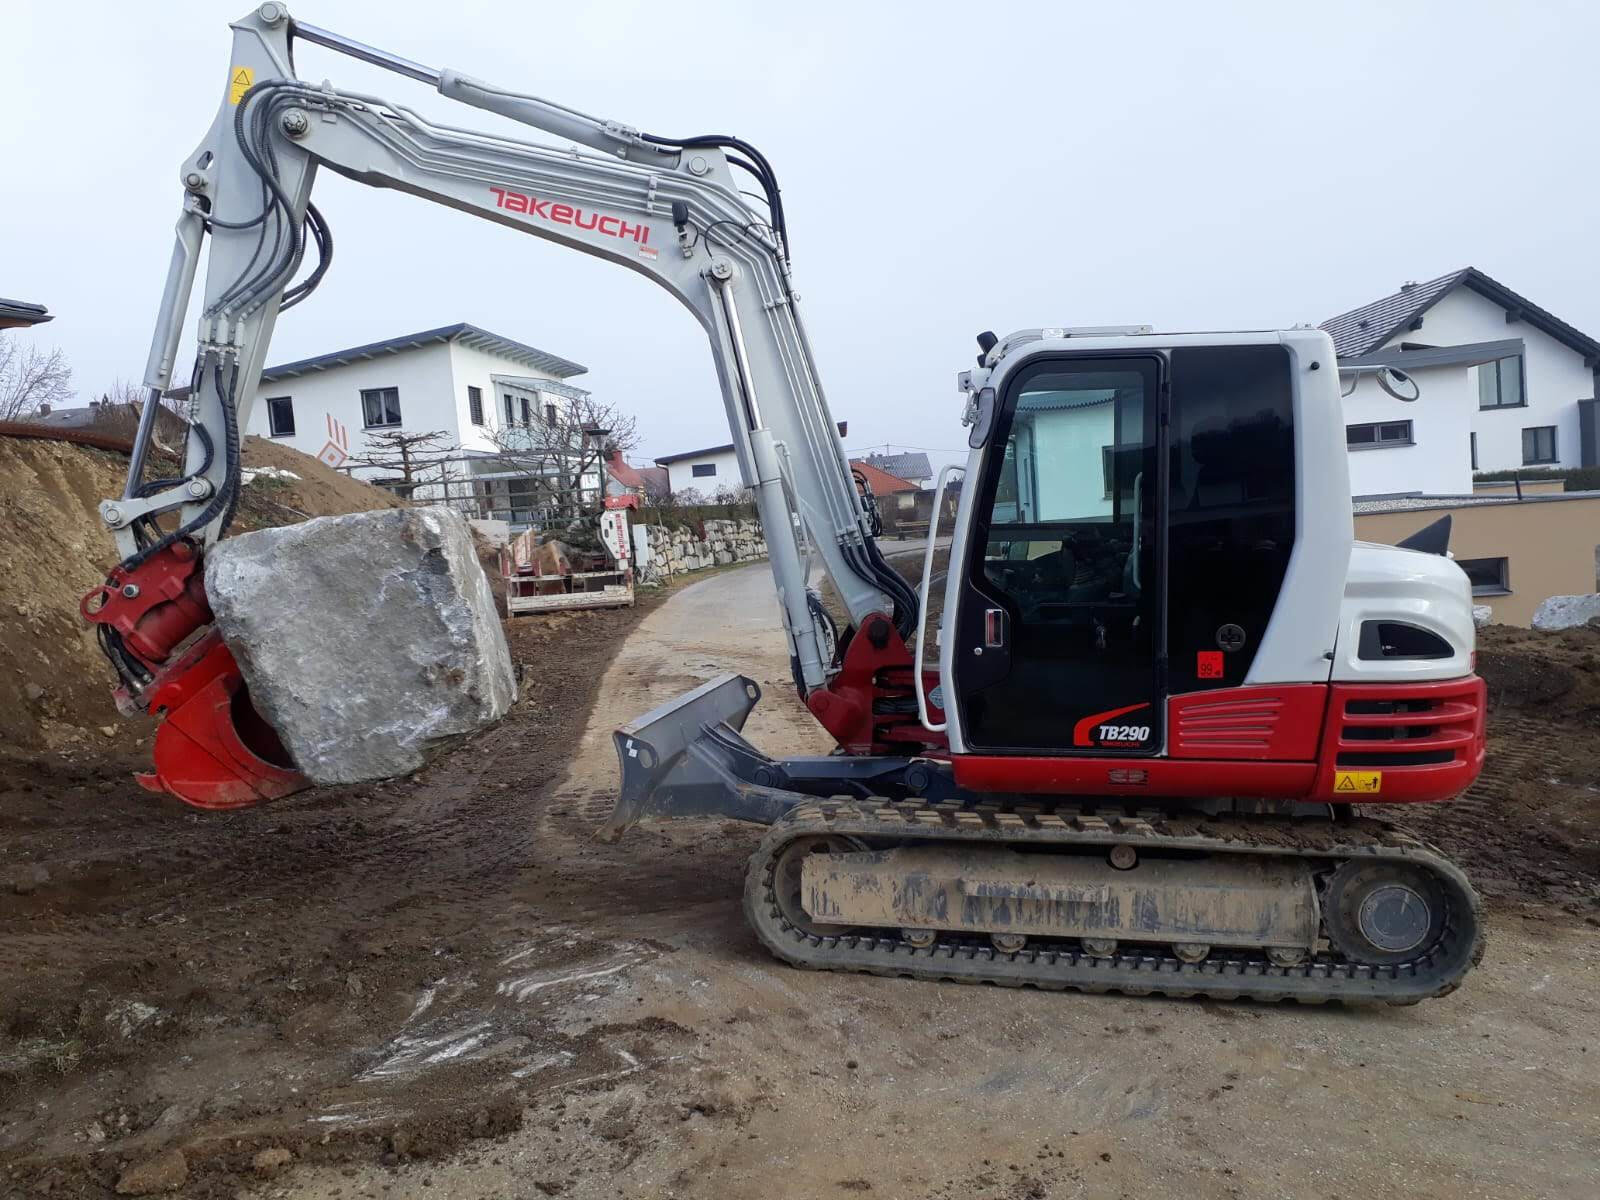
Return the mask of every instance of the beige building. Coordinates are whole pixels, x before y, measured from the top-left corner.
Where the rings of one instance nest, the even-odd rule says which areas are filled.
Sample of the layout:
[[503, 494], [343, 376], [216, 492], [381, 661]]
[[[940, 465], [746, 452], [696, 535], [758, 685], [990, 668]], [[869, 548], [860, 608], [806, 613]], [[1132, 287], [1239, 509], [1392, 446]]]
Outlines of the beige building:
[[1469, 496], [1396, 497], [1355, 502], [1355, 536], [1370, 542], [1395, 544], [1448, 515], [1451, 519], [1450, 552], [1473, 582], [1475, 603], [1491, 606], [1495, 623], [1529, 626], [1538, 604], [1553, 595], [1594, 593], [1597, 589], [1597, 546], [1600, 542], [1600, 492], [1545, 492], [1524, 482], [1522, 498], [1485, 490]]

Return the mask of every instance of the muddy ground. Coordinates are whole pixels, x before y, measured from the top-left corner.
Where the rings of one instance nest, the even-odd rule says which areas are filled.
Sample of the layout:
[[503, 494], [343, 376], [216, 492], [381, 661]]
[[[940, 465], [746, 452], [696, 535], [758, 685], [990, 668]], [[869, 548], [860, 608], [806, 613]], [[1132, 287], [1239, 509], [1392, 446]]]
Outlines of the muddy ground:
[[1600, 1053], [1594, 936], [1600, 920], [1600, 634], [1486, 630], [1479, 662], [1492, 687], [1491, 767], [1467, 798], [1404, 817], [1464, 863], [1489, 901], [1490, 953], [1458, 994], [1408, 1010], [1349, 1010], [1044, 994], [795, 972], [768, 959], [742, 924], [737, 895], [757, 831], [731, 822], [684, 822], [632, 832], [614, 847], [591, 838], [614, 793], [610, 728], [724, 668], [746, 670], [767, 691], [746, 732], [777, 753], [822, 750], [816, 729], [787, 689], [764, 566], [682, 586], [630, 610], [520, 618], [509, 627], [525, 696], [509, 719], [411, 780], [311, 795], [236, 814], [193, 814], [144, 795], [126, 781], [133, 758], [48, 758], [6, 770], [0, 816], [0, 1195], [107, 1196], [130, 1165], [190, 1197], [519, 1196], [1371, 1196], [1594, 1196], [1600, 1189], [1600, 1097], [1587, 1056]]
[[[96, 510], [100, 500], [122, 495], [128, 456], [56, 440], [21, 439], [0, 435], [0, 638], [6, 650], [0, 658], [0, 771], [44, 749], [93, 761], [131, 736], [103, 685], [105, 662], [91, 629], [79, 616], [79, 601], [86, 591], [102, 582], [118, 556]], [[231, 534], [323, 516], [399, 505], [394, 495], [339, 473], [279, 443], [253, 436], [243, 439], [242, 463], [253, 475], [245, 486]], [[176, 456], [159, 448], [152, 454], [146, 479], [172, 475], [178, 465]]]

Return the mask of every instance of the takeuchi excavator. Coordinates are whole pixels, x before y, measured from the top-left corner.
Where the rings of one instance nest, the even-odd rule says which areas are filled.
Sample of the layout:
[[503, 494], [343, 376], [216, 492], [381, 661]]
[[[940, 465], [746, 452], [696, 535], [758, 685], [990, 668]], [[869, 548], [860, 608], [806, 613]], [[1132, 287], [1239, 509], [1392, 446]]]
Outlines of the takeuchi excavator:
[[[331, 261], [331, 232], [310, 198], [318, 170], [415, 195], [626, 267], [658, 283], [695, 315], [710, 341], [737, 459], [762, 519], [798, 696], [839, 745], [831, 756], [772, 759], [739, 733], [761, 691], [750, 678], [724, 674], [616, 732], [621, 787], [610, 834], [645, 818], [720, 816], [767, 826], [746, 875], [746, 915], [777, 957], [800, 967], [1089, 991], [1405, 1004], [1451, 992], [1483, 953], [1478, 898], [1462, 872], [1436, 851], [1354, 807], [1450, 800], [1475, 780], [1485, 753], [1485, 686], [1475, 674], [1470, 585], [1448, 555], [1355, 543], [1336, 353], [1321, 330], [1163, 334], [1146, 327], [1044, 327], [979, 337], [976, 365], [959, 376], [971, 455], [939, 477], [940, 494], [961, 478], [941, 605], [929, 593], [938, 528], [931, 531], [919, 592], [886, 563], [824, 397], [792, 285], [786, 212], [770, 162], [734, 136], [661, 137], [449, 70], [426, 67], [300, 21], [271, 1], [236, 23], [216, 121], [179, 173], [185, 200], [143, 384], [149, 391], [124, 493], [100, 508], [123, 559], [83, 605], [117, 670], [123, 707], [161, 715], [151, 782], [205, 808], [268, 800], [306, 785], [251, 702], [229, 650], [211, 626], [200, 561], [227, 526], [240, 490], [239, 443], [277, 317], [315, 289]], [[552, 146], [438, 123], [399, 103], [295, 76], [297, 42], [343, 52], [568, 143]], [[156, 400], [168, 392], [204, 241], [210, 248], [189, 395], [190, 432], [181, 476], [145, 478]], [[850, 615], [838, 630], [807, 581], [819, 565]], [[309, 248], [318, 264], [295, 283]]]

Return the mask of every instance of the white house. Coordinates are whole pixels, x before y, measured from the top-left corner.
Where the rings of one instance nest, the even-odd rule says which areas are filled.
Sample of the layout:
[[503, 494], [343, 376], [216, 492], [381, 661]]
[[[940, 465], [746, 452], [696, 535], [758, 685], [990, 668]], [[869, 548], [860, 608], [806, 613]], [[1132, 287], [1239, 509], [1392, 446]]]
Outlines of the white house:
[[[737, 490], [744, 487], [733, 443], [654, 458], [655, 465], [667, 471], [670, 492], [675, 496], [692, 489], [708, 499], [723, 487]], [[841, 438], [847, 436], [848, 421], [839, 421], [837, 427]]]
[[1409, 404], [1384, 393], [1373, 373], [1361, 373], [1345, 401], [1352, 492], [1357, 496], [1471, 494], [1474, 471], [1600, 465], [1600, 430], [1596, 427], [1595, 399], [1600, 378], [1600, 343], [1470, 266], [1426, 283], [1407, 283], [1395, 294], [1327, 320], [1320, 326], [1332, 335], [1341, 368], [1389, 366], [1413, 377], [1422, 395]]
[[676, 496], [693, 489], [709, 499], [721, 487], [738, 489], [744, 486], [732, 443], [724, 445], [655, 458], [655, 465], [667, 471], [670, 492]]
[[[445, 440], [465, 462], [475, 478], [493, 480], [510, 473], [492, 458], [543, 425], [556, 423], [560, 409], [589, 394], [566, 381], [587, 371], [579, 364], [465, 322], [266, 368], [245, 432], [282, 441], [337, 468], [348, 466], [354, 475], [380, 482], [393, 479], [396, 472], [360, 463], [371, 455], [373, 434], [445, 432]], [[517, 508], [515, 480], [500, 479], [493, 509]], [[583, 486], [601, 487], [598, 468]], [[514, 525], [528, 524], [525, 514], [509, 516]], [[418, 498], [430, 498], [433, 492], [421, 488]]]
[[[548, 406], [587, 393], [562, 382], [587, 371], [579, 364], [464, 322], [265, 368], [246, 432], [278, 440], [336, 466], [367, 456], [370, 434], [402, 430], [416, 434], [442, 430], [465, 451], [494, 452], [496, 432], [508, 426], [541, 420]], [[356, 467], [356, 474], [370, 477], [374, 472]]]

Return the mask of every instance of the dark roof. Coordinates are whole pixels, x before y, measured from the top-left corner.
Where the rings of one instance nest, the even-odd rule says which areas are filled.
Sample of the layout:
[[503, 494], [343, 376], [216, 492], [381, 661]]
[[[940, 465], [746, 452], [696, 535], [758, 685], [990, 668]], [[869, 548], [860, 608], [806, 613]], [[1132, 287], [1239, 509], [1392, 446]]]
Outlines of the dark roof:
[[[659, 465], [685, 460], [691, 458], [696, 458], [731, 452], [735, 449], [732, 443], [685, 452], [655, 457], [654, 462]], [[839, 421], [837, 427], [841, 437], [845, 436], [848, 425], [848, 421]]]
[[56, 428], [87, 428], [97, 423], [99, 416], [98, 409], [85, 406], [53, 409], [47, 412], [35, 412], [24, 419], [31, 424]]
[[932, 478], [934, 473], [927, 454], [919, 452], [911, 452], [896, 454], [867, 454], [862, 460], [887, 473], [902, 479], [915, 482]]
[[0, 328], [28, 326], [49, 321], [53, 319], [44, 306], [27, 302], [0, 298]]
[[1341, 372], [1353, 367], [1388, 366], [1408, 371], [1441, 366], [1473, 366], [1525, 353], [1525, 343], [1521, 337], [1490, 342], [1473, 343], [1442, 347], [1423, 347], [1405, 348], [1409, 343], [1365, 355], [1341, 358], [1339, 364]]
[[659, 465], [683, 460], [733, 452], [734, 448], [733, 443], [658, 457], [654, 461]]
[[264, 382], [292, 377], [386, 354], [392, 354], [434, 343], [454, 341], [493, 353], [560, 378], [566, 378], [585, 373], [586, 367], [517, 341], [489, 332], [467, 322], [452, 325], [354, 347], [284, 364], [266, 368], [261, 377]]
[[1522, 320], [1584, 356], [1591, 368], [1600, 363], [1600, 343], [1586, 335], [1476, 269], [1468, 267], [1426, 282], [1406, 285], [1396, 293], [1324, 321], [1320, 327], [1331, 335], [1337, 355], [1342, 359], [1364, 355], [1374, 351], [1422, 317], [1429, 308], [1458, 287], [1466, 286], [1505, 309], [1509, 316]]
[[886, 495], [920, 491], [918, 484], [895, 476], [863, 460], [853, 458], [850, 463], [853, 469], [860, 472], [875, 495]]

